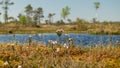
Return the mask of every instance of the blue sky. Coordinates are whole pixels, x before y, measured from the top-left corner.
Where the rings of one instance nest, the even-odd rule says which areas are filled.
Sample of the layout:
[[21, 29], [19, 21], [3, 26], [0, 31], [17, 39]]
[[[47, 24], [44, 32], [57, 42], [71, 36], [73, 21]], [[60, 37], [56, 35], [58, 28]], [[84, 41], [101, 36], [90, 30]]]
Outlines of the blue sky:
[[[120, 0], [10, 0], [13, 1], [15, 4], [14, 5], [9, 7], [9, 16], [18, 17], [16, 16], [20, 13], [26, 14], [24, 13], [25, 7], [26, 5], [30, 4], [32, 5], [34, 9], [38, 7], [42, 7], [43, 9], [45, 18], [47, 18], [47, 15], [50, 13], [56, 13], [56, 15], [54, 17], [54, 21], [59, 20], [60, 20], [61, 16], [60, 16], [62, 8], [63, 8], [68, 5], [71, 9], [70, 11], [70, 15], [68, 17], [74, 21], [78, 17], [82, 19], [84, 19], [88, 21], [91, 21], [94, 16], [95, 18], [95, 13], [94, 2], [96, 1], [100, 2], [100, 8], [98, 10], [98, 20], [101, 21], [120, 21]], [[1, 10], [2, 5], [0, 5], [0, 12], [3, 12], [2, 8]], [[1, 15], [1, 20], [3, 20], [3, 15]]]

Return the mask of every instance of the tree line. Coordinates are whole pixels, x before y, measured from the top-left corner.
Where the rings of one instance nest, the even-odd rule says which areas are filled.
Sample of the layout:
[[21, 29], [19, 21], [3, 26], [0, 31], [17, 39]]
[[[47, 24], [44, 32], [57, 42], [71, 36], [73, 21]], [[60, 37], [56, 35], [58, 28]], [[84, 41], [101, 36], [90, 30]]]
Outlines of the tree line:
[[[13, 17], [9, 17], [8, 14], [8, 10], [10, 6], [14, 5], [14, 2], [12, 2], [9, 0], [2, 0], [0, 3], [1, 6], [2, 4], [2, 9], [4, 10], [4, 14], [3, 12], [4, 17], [3, 20], [4, 18], [4, 23], [6, 23], [11, 22], [7, 20], [11, 20], [13, 22], [19, 22], [23, 24], [32, 24], [36, 25], [41, 23], [41, 21], [44, 17], [44, 12], [42, 7], [33, 8], [31, 4], [26, 5], [24, 10], [25, 14], [25, 16], [23, 13], [19, 13], [17, 17], [18, 17], [18, 20]], [[61, 9], [61, 17], [62, 19], [57, 21], [56, 23], [59, 24], [67, 24], [65, 23], [66, 21], [69, 22], [69, 24], [74, 23], [71, 19], [68, 18], [70, 17], [68, 17], [70, 13], [71, 8], [70, 8], [67, 6], [65, 6], [65, 7]], [[94, 7], [96, 11], [95, 16], [93, 19], [94, 24], [95, 23], [96, 23], [100, 22], [97, 20], [98, 14], [99, 13], [97, 13], [100, 6], [100, 3], [98, 2], [94, 2]], [[57, 14], [53, 13], [48, 13], [47, 19], [45, 21], [46, 24], [53, 24], [53, 20], [54, 18], [53, 17]], [[86, 20], [80, 19], [84, 21]], [[78, 17], [76, 20], [77, 22]]]
[[[9, 17], [8, 14], [8, 10], [10, 6], [14, 5], [14, 2], [12, 2], [9, 0], [3, 0], [0, 2], [0, 6], [1, 4], [3, 11], [4, 9], [4, 14], [3, 12], [4, 17], [3, 20], [4, 18], [4, 23], [6, 23], [11, 22], [8, 20], [11, 20], [13, 22], [19, 22], [23, 24], [36, 24], [34, 25], [40, 24], [42, 19], [44, 18], [44, 14], [43, 9], [44, 8], [40, 7], [34, 9], [31, 4], [29, 4], [26, 6], [25, 7], [25, 11], [24, 9], [25, 15], [23, 13], [19, 13], [17, 17], [18, 17], [18, 20], [13, 17]], [[67, 5], [64, 9], [63, 7], [62, 9], [61, 15], [62, 19], [64, 19], [56, 22], [60, 23], [58, 22], [62, 22], [64, 21], [62, 20], [68, 20], [66, 19], [70, 13], [70, 9]], [[45, 20], [46, 24], [52, 24], [53, 22], [53, 16], [55, 16], [55, 13], [49, 13], [47, 17], [49, 19]], [[0, 14], [2, 14], [1, 12]]]

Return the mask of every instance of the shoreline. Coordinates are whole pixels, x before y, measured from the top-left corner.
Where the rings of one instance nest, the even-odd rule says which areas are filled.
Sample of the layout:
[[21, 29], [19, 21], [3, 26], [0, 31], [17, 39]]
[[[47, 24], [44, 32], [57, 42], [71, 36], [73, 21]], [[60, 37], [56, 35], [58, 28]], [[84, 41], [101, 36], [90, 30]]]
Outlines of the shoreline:
[[[8, 30], [4, 31], [0, 31], [0, 35], [3, 34], [35, 34], [48, 33], [56, 33], [55, 30], [48, 30], [50, 31], [46, 30], [18, 30], [10, 31], [12, 30]], [[120, 35], [120, 33], [118, 32], [110, 32], [112, 33], [106, 32], [102, 33], [98, 32], [94, 32], [93, 30], [93, 32], [89, 32], [89, 33], [86, 31], [66, 31], [62, 33], [70, 33], [81, 34], [85, 34], [98, 35]]]

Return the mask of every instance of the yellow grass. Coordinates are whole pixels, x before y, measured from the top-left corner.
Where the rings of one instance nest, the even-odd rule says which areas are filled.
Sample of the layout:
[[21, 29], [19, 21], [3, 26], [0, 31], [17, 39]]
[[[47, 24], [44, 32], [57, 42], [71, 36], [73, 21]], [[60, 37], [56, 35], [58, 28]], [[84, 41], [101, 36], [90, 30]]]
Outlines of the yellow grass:
[[[16, 45], [10, 44], [1, 44], [0, 47], [0, 68], [9, 67], [18, 68], [16, 67], [20, 65], [24, 68], [56, 68], [88, 68], [120, 68], [120, 47], [118, 46], [112, 46], [108, 45], [104, 46], [88, 47], [81, 47], [75, 46], [67, 48], [69, 49], [62, 47], [64, 46], [59, 46], [57, 45], [53, 46], [37, 45], [34, 44], [30, 46], [28, 46], [28, 44], [21, 45], [15, 44]], [[6, 61], [9, 62], [9, 65], [4, 65], [4, 64]], [[56, 49], [59, 48], [60, 48], [60, 51], [57, 52]]]

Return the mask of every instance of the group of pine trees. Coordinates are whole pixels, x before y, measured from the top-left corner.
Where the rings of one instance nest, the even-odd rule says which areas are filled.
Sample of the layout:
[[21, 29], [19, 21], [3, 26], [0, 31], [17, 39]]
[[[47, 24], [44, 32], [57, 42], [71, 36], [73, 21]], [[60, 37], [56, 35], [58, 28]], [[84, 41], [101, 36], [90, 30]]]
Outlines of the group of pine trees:
[[[17, 17], [18, 17], [18, 20], [13, 17], [9, 17], [8, 14], [8, 8], [12, 5], [14, 5], [14, 2], [12, 2], [9, 0], [2, 0], [0, 3], [0, 5], [4, 6], [2, 8], [4, 11], [3, 16], [4, 14], [4, 23], [8, 23], [8, 20], [11, 19], [17, 22], [19, 22], [23, 24], [37, 24], [41, 23], [41, 19], [43, 19], [44, 18], [43, 9], [44, 8], [40, 7], [34, 9], [31, 5], [32, 4], [27, 4], [29, 5], [25, 6], [25, 11], [24, 9], [25, 15], [23, 13], [19, 13]], [[71, 22], [71, 19], [68, 18], [68, 16], [70, 13], [70, 9], [67, 5], [65, 8], [62, 8], [61, 13], [62, 20], [58, 21], [57, 22], [57, 23], [61, 23], [65, 21], [66, 23], [66, 21]], [[46, 23], [49, 24], [53, 23], [53, 16], [56, 14], [54, 13], [49, 13], [47, 17], [49, 19], [45, 20]], [[99, 2], [95, 2], [94, 4], [95, 4], [96, 13], [96, 17], [92, 20], [96, 21], [98, 15], [97, 12], [98, 9], [100, 4]]]

